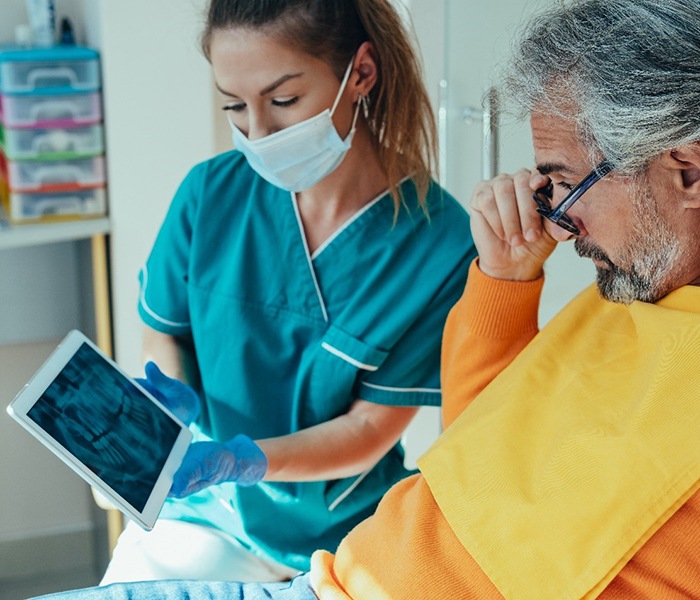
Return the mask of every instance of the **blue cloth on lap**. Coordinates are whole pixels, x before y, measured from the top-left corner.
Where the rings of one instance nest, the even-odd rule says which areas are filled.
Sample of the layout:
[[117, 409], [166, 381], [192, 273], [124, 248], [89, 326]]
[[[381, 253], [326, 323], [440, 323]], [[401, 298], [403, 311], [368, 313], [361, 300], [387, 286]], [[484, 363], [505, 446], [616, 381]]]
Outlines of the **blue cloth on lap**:
[[303, 574], [288, 582], [260, 583], [212, 582], [184, 580], [174, 580], [116, 583], [111, 585], [64, 592], [40, 597], [44, 600], [215, 600], [318, 600], [310, 586], [308, 574]]

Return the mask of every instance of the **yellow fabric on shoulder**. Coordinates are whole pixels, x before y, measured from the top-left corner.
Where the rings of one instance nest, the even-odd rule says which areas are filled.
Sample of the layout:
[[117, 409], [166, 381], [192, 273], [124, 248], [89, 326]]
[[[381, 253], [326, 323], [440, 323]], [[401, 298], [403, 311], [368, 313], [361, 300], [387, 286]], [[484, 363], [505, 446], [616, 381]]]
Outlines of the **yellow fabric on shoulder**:
[[[508, 600], [576, 599], [596, 597], [631, 557], [700, 486], [700, 288], [687, 285], [654, 304], [636, 302], [627, 307], [602, 300], [592, 285], [556, 316], [497, 378], [480, 394], [418, 463], [443, 514], [463, 545], [503, 595]], [[449, 381], [442, 384], [445, 402], [450, 402]]]

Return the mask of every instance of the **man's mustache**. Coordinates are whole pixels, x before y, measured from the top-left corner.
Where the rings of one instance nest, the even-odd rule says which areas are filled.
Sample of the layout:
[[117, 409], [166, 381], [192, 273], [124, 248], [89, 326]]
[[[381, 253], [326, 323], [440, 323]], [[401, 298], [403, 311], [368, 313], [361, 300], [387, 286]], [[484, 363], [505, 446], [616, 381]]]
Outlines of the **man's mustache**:
[[575, 241], [574, 246], [575, 250], [580, 257], [594, 259], [605, 263], [611, 268], [615, 268], [614, 264], [610, 259], [607, 254], [598, 247], [591, 243], [585, 241], [578, 237]]

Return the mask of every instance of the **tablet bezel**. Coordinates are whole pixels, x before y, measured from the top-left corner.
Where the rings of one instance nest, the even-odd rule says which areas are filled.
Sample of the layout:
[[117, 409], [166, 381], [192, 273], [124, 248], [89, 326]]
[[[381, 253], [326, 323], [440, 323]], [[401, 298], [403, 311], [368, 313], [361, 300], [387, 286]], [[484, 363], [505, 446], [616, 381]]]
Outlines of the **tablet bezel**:
[[[24, 387], [7, 407], [7, 413], [25, 429], [56, 455], [84, 480], [96, 489], [125, 514], [146, 530], [152, 529], [162, 508], [172, 484], [172, 479], [183, 458], [192, 439], [192, 434], [188, 427], [138, 383], [128, 375], [95, 344], [79, 330], [71, 330]], [[144, 395], [144, 401], [151, 401], [164, 412], [179, 428], [179, 432], [143, 509], [139, 510], [131, 504], [95, 473], [91, 470], [28, 415], [30, 411], [70, 361], [83, 344], [90, 346], [105, 364], [131, 383]]]

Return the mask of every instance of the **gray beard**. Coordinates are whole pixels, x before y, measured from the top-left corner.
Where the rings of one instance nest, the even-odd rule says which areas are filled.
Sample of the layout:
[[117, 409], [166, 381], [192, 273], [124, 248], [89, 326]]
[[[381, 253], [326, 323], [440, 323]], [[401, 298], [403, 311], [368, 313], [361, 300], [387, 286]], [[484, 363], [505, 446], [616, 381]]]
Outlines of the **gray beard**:
[[599, 293], [605, 299], [616, 303], [631, 304], [634, 300], [653, 303], [668, 294], [672, 289], [669, 276], [681, 253], [680, 243], [669, 227], [660, 217], [656, 200], [652, 197], [649, 187], [645, 187], [632, 195], [633, 209], [633, 221], [628, 241], [620, 254], [619, 262], [632, 266], [623, 269], [617, 265], [596, 245], [584, 239], [575, 239], [575, 249], [580, 256], [592, 258], [604, 263], [606, 266], [596, 266], [597, 276], [596, 280]]

